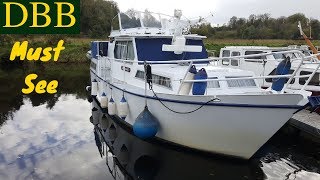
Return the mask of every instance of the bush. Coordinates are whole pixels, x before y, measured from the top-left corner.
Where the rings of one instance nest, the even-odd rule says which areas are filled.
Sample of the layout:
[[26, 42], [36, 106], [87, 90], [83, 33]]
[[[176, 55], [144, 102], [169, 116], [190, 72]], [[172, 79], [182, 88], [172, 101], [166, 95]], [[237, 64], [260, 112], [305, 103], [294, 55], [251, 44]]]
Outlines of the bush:
[[5, 45], [12, 44], [14, 40], [12, 36], [13, 35], [0, 34], [0, 41], [1, 45]]

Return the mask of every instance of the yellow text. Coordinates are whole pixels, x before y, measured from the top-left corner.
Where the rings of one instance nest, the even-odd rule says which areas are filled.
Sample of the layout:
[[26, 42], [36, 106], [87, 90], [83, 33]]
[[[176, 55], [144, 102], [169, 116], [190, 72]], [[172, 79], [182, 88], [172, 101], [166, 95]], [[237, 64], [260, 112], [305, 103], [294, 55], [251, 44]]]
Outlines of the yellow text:
[[37, 79], [38, 75], [36, 74], [29, 74], [25, 79], [25, 84], [29, 87], [22, 89], [22, 93], [27, 94], [29, 94], [33, 92], [34, 91], [39, 94], [43, 94], [47, 92], [49, 94], [53, 94], [57, 93], [56, 87], [57, 88], [58, 86], [58, 82], [57, 80], [53, 80], [47, 84], [47, 81], [43, 80], [39, 81], [35, 86], [34, 83], [31, 81]]
[[[14, 2], [2, 2], [5, 6], [6, 14], [6, 18], [5, 25], [2, 27], [10, 28], [14, 28], [22, 26], [27, 22], [28, 18], [28, 10], [26, 6], [20, 3]], [[48, 15], [50, 11], [50, 7], [47, 3], [39, 2], [29, 2], [32, 6], [32, 25], [28, 27], [35, 28], [44, 28], [50, 26], [50, 25], [52, 21], [50, 16]], [[74, 15], [73, 15], [75, 8], [73, 4], [65, 2], [56, 2], [55, 1], [57, 14], [56, 19], [56, 26], [53, 27], [65, 28], [74, 26], [76, 23], [76, 19]], [[12, 15], [11, 10], [12, 6], [16, 6], [20, 8], [22, 12], [23, 15], [19, 24], [12, 24], [10, 16]], [[45, 18], [45, 23], [40, 25], [38, 23], [38, 17], [41, 16]], [[70, 20], [69, 24], [63, 24], [62, 21], [62, 17], [64, 16], [70, 19]], [[39, 8], [40, 6], [44, 7], [44, 11], [43, 12], [39, 12]], [[63, 10], [67, 9], [68, 7], [68, 12], [63, 12]]]
[[28, 41], [24, 41], [21, 43], [16, 41], [12, 48], [10, 56], [10, 60], [12, 61], [16, 59], [18, 57], [20, 57], [20, 60], [24, 60], [26, 59], [30, 61], [35, 61], [39, 60], [43, 62], [51, 61], [52, 57], [51, 51], [55, 52], [54, 53], [53, 58], [54, 61], [58, 61], [61, 51], [65, 49], [64, 45], [63, 47], [64, 41], [62, 40], [60, 40], [55, 48], [51, 47], [44, 48], [39, 47], [35, 49], [33, 48], [28, 49]]

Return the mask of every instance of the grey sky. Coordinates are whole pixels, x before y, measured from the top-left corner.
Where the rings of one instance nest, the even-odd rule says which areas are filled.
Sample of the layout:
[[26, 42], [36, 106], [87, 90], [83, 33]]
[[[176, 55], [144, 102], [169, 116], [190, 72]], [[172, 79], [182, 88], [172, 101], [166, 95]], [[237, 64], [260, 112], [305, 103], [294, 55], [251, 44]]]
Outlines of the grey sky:
[[130, 8], [143, 11], [143, 10], [147, 9], [153, 12], [159, 12], [164, 13], [169, 15], [173, 15], [173, 9], [181, 9], [186, 17], [190, 19], [198, 17], [209, 17], [211, 12], [214, 16], [207, 19], [210, 23], [216, 24], [220, 24], [227, 23], [229, 19], [233, 16], [242, 17], [247, 17], [251, 14], [259, 14], [268, 13], [272, 15], [272, 17], [288, 16], [299, 12], [304, 13], [308, 17], [312, 17], [320, 20], [320, 0], [198, 0], [194, 1], [182, 0], [161, 0], [157, 1], [151, 0], [115, 0], [118, 4], [121, 11], [125, 11]]

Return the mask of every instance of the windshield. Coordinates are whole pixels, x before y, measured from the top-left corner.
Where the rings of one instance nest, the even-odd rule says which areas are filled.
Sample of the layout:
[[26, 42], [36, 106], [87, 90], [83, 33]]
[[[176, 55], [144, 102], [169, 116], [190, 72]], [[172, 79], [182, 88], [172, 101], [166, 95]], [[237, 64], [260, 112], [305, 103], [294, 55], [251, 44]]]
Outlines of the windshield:
[[144, 27], [152, 27], [159, 28], [163, 27], [161, 25], [161, 18], [159, 14], [158, 15], [153, 13], [148, 12], [150, 11], [144, 11], [146, 12], [142, 13], [142, 20]]
[[142, 27], [141, 24], [141, 22], [138, 14], [134, 12], [130, 13], [126, 13], [128, 14], [122, 13], [120, 13], [121, 23], [121, 27], [124, 29], [133, 28]]
[[168, 22], [173, 22], [173, 17], [165, 15], [158, 13], [153, 13], [146, 10], [143, 12], [139, 12], [131, 9], [124, 13], [121, 13], [117, 15], [113, 20], [112, 24], [113, 28], [113, 30], [117, 30], [119, 29], [119, 25], [114, 21], [119, 21], [119, 15], [120, 15], [121, 28], [123, 29], [136, 28], [144, 27], [149, 28], [166, 28]]

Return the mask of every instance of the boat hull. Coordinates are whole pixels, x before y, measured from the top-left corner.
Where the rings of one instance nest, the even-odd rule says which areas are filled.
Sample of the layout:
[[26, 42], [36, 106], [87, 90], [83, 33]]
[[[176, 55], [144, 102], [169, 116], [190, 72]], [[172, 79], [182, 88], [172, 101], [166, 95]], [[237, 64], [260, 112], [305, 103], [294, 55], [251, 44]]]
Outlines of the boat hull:
[[[159, 121], [160, 127], [156, 136], [161, 139], [187, 147], [213, 153], [225, 154], [225, 155], [248, 159], [265, 143], [282, 127], [299, 108], [293, 105], [298, 103], [301, 99], [300, 95], [284, 96], [273, 96], [265, 97], [261, 100], [261, 96], [219, 96], [221, 102], [207, 105], [192, 113], [184, 114], [182, 112], [192, 111], [198, 108], [203, 104], [213, 98], [208, 96], [181, 96], [166, 94], [158, 94], [157, 98], [150, 92], [148, 92], [147, 104], [150, 111]], [[90, 73], [92, 78], [99, 79], [100, 83], [100, 89], [107, 92], [108, 97], [112, 96], [116, 103], [120, 102], [123, 94], [127, 100], [129, 108], [129, 113], [125, 120], [129, 127], [133, 125], [137, 117], [145, 107], [144, 89], [135, 89], [127, 85], [108, 83], [99, 78], [94, 73]], [[269, 106], [272, 102], [278, 99], [285, 104], [292, 104], [292, 106], [285, 107], [281, 105], [277, 106]], [[262, 104], [261, 106], [247, 104], [244, 102], [254, 102]], [[172, 110], [181, 112], [181, 113], [173, 112]], [[161, 102], [168, 107], [163, 106]]]

